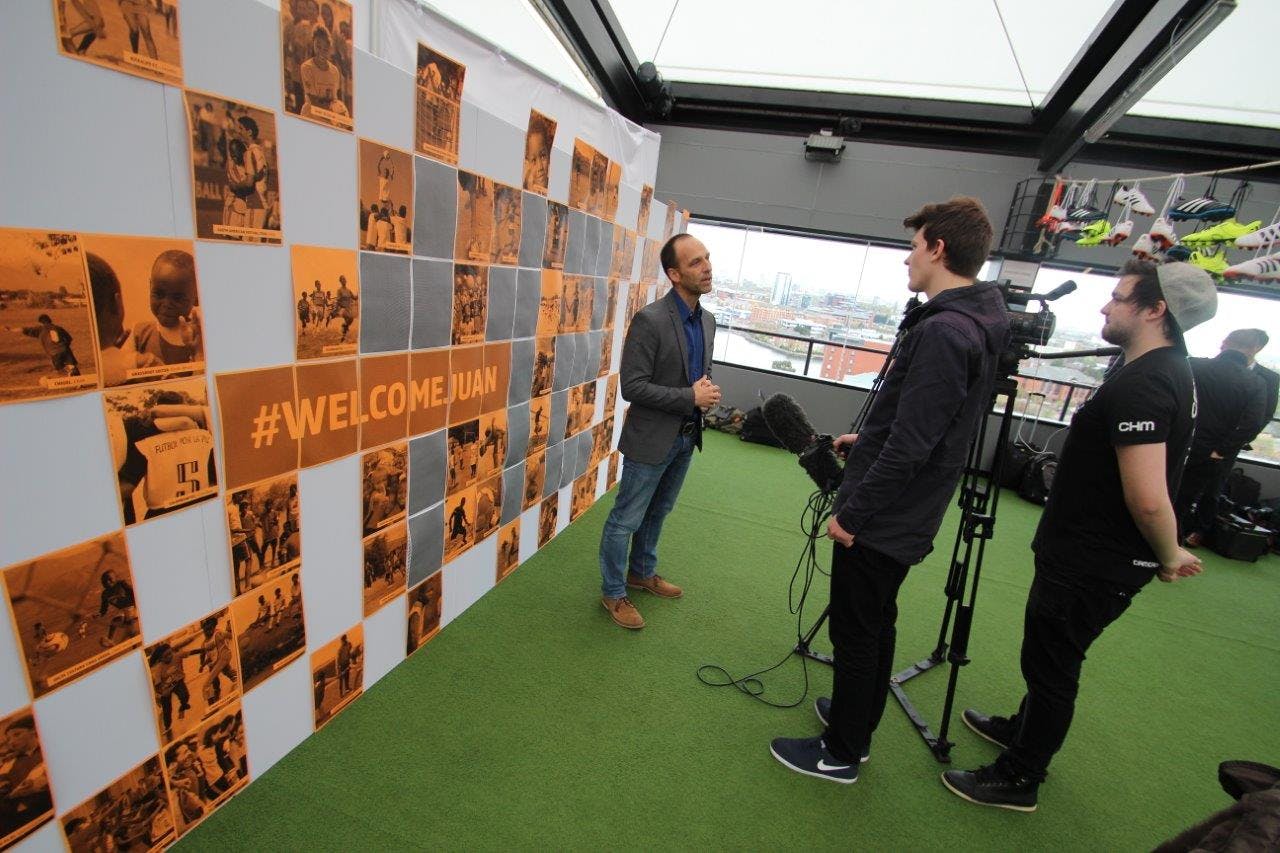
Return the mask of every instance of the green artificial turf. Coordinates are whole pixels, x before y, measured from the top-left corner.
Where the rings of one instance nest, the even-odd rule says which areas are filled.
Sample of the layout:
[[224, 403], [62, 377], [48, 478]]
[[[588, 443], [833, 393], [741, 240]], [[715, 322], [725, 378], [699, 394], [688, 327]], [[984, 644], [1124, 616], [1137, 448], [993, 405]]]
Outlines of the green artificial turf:
[[[811, 662], [809, 694], [798, 707], [776, 711], [733, 690], [706, 688], [694, 676], [700, 664], [717, 663], [740, 675], [777, 662], [795, 642], [796, 618], [788, 612], [788, 584], [803, 543], [798, 524], [810, 485], [791, 455], [711, 433], [662, 535], [660, 572], [686, 588], [682, 600], [636, 599], [649, 625], [637, 633], [614, 627], [599, 602], [596, 548], [612, 493], [362, 697], [184, 839], [186, 849], [769, 849], [800, 848], [924, 850], [1146, 849], [1230, 803], [1216, 781], [1216, 765], [1226, 758], [1278, 763], [1280, 641], [1275, 632], [1280, 560], [1272, 555], [1255, 564], [1227, 561], [1204, 550], [1205, 574], [1174, 585], [1151, 583], [1088, 654], [1073, 730], [1040, 792], [1039, 812], [1024, 814], [969, 805], [942, 788], [938, 765], [892, 697], [857, 785], [843, 787], [784, 770], [767, 751], [771, 737], [817, 734], [811, 699], [829, 693], [830, 670]], [[1032, 572], [1029, 544], [1040, 510], [1005, 491], [982, 575], [968, 666], [961, 671], [951, 735], [958, 768], [989, 763], [997, 751], [958, 722], [965, 706], [1010, 714], [1022, 692], [1018, 663], [1022, 611]], [[927, 561], [911, 570], [899, 596], [898, 663], [904, 665], [926, 656], [936, 642], [943, 606], [942, 585], [955, 529], [953, 508]], [[794, 658], [764, 678], [767, 697], [792, 702], [805, 690], [802, 664]], [[907, 687], [930, 722], [939, 719], [947, 672], [938, 669]], [[826, 578], [819, 576], [806, 613], [806, 625], [826, 602]]]

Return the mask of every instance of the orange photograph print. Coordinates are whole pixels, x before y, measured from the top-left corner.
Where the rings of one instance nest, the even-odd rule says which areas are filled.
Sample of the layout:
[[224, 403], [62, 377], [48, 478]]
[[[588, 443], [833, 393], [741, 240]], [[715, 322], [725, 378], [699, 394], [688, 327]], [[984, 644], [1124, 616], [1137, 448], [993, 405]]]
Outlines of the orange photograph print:
[[241, 685], [229, 611], [224, 608], [178, 630], [145, 649], [145, 658], [152, 686], [158, 730], [162, 744], [167, 745], [186, 735], [219, 710], [241, 697]]
[[0, 228], [0, 329], [0, 403], [16, 402], [97, 389], [99, 384], [98, 365], [83, 248], [77, 235], [70, 233]]
[[353, 12], [351, 4], [345, 0], [289, 0], [281, 5], [280, 15], [283, 71], [283, 101], [286, 113], [341, 130], [350, 131], [353, 127], [353, 102], [354, 92], [353, 69]]
[[167, 778], [170, 801], [178, 836], [183, 835], [249, 782], [246, 740], [240, 703], [236, 702], [200, 725], [197, 729], [165, 748], [161, 754]]
[[363, 638], [363, 623], [358, 623], [312, 654], [313, 708], [316, 731], [362, 694], [365, 652]]
[[476, 520], [477, 490], [474, 486], [447, 497], [445, 502], [444, 537], [444, 558], [446, 562], [456, 557], [471, 547], [476, 542]]
[[192, 171], [195, 230], [198, 239], [280, 245], [282, 241], [282, 221], [278, 157], [279, 149], [275, 113], [264, 108], [193, 90], [184, 91], [189, 131]]
[[475, 541], [480, 541], [486, 538], [497, 529], [500, 523], [501, 509], [503, 497], [503, 479], [500, 474], [476, 486]]
[[54, 0], [55, 25], [59, 52], [66, 56], [172, 86], [182, 86], [183, 78], [178, 12], [179, 0]]
[[553, 494], [542, 501], [539, 512], [539, 527], [538, 544], [539, 548], [545, 546], [556, 535], [559, 495]]
[[563, 310], [561, 303], [565, 289], [566, 276], [558, 270], [544, 269], [541, 274], [541, 292], [536, 329], [538, 336], [553, 335], [560, 331]]
[[204, 374], [205, 358], [200, 296], [192, 240], [100, 235], [82, 235], [81, 242], [85, 254], [99, 348], [99, 362], [105, 387]]
[[363, 536], [369, 536], [405, 517], [408, 488], [408, 446], [405, 441], [363, 454], [361, 461], [363, 505]]
[[104, 412], [124, 523], [134, 524], [216, 497], [218, 487], [211, 414], [206, 383], [203, 376], [148, 385], [116, 389], [103, 394]]
[[606, 179], [610, 161], [602, 152], [593, 149], [587, 205], [587, 212], [598, 217], [602, 217], [605, 211], [606, 195]]
[[167, 847], [175, 838], [175, 826], [161, 762], [158, 755], [152, 757], [61, 817], [61, 821], [69, 849], [75, 853], [82, 851], [126, 850], [147, 853]]
[[488, 263], [495, 254], [495, 198], [493, 181], [488, 177], [460, 170], [458, 176], [457, 224], [455, 238], [455, 259], [460, 261]]
[[407, 597], [407, 643], [406, 654], [411, 655], [439, 632], [441, 619], [442, 589], [443, 572], [438, 571], [410, 591]]
[[460, 112], [460, 106], [465, 75], [465, 66], [423, 44], [418, 42], [416, 93], [415, 152], [452, 164], [458, 163]]
[[304, 653], [306, 645], [301, 586], [298, 572], [293, 572], [273, 580], [234, 599], [230, 606], [232, 623], [241, 670], [243, 691], [248, 692]]
[[488, 267], [457, 263], [454, 268], [454, 289], [452, 311], [452, 344], [458, 345], [482, 343], [485, 338], [488, 296]]
[[300, 501], [298, 494], [298, 478], [295, 471], [236, 491], [227, 491], [225, 497], [227, 521], [231, 546], [231, 557], [235, 594], [240, 595], [299, 568], [301, 559]]
[[605, 179], [604, 196], [602, 218], [611, 222], [615, 220], [618, 206], [622, 171], [622, 166], [620, 162], [609, 161]]
[[547, 202], [547, 227], [543, 263], [545, 269], [563, 270], [565, 262], [568, 238], [568, 209], [565, 205], [552, 201]]
[[548, 192], [550, 161], [557, 125], [555, 120], [535, 110], [531, 110], [528, 125], [523, 166], [523, 189], [545, 196]]
[[502, 582], [519, 564], [519, 538], [521, 522], [518, 518], [501, 527], [498, 540], [496, 574], [496, 582]]
[[528, 457], [526, 464], [522, 509], [527, 510], [541, 500], [545, 482], [546, 467], [545, 452], [540, 451]]
[[592, 167], [596, 152], [594, 148], [580, 138], [575, 138], [571, 162], [571, 171], [568, 198], [568, 207], [582, 211], [588, 211], [590, 206]]
[[[550, 394], [553, 382], [555, 361], [555, 338], [553, 334], [543, 337], [538, 337], [535, 341], [536, 350], [531, 391], [535, 404], [538, 398]], [[537, 427], [542, 426], [542, 429], [531, 432], [531, 436], [544, 430], [547, 426], [538, 424], [533, 408], [531, 411], [531, 430]], [[547, 417], [549, 422], [549, 410], [547, 410]]]
[[55, 816], [47, 769], [44, 759], [32, 708], [27, 706], [0, 720], [0, 743], [4, 744], [6, 757], [3, 764], [5, 790], [0, 791], [0, 848], [7, 849]]
[[515, 265], [518, 261], [521, 238], [522, 196], [519, 189], [502, 184], [495, 184], [494, 205], [494, 242], [490, 260], [501, 265]]
[[363, 586], [364, 616], [371, 616], [394, 598], [405, 592], [407, 575], [407, 525], [401, 520], [381, 529], [376, 533], [365, 538], [363, 549]]
[[532, 455], [546, 446], [549, 436], [550, 412], [550, 395], [544, 394], [533, 398], [530, 402], [529, 419], [529, 433], [528, 456]]
[[642, 186], [639, 205], [636, 228], [637, 234], [641, 237], [647, 236], [647, 230], [653, 194], [653, 187], [646, 184]]
[[412, 252], [413, 202], [413, 170], [412, 155], [405, 151], [361, 138], [358, 147], [359, 195], [359, 244], [362, 249], [406, 255]]
[[573, 485], [571, 503], [570, 522], [575, 521], [593, 504], [597, 479], [597, 470], [593, 468], [574, 481]]
[[298, 360], [336, 357], [357, 354], [359, 341], [360, 289], [356, 251], [315, 246], [292, 245], [290, 249], [292, 273], [292, 297], [294, 302], [296, 351]]
[[3, 569], [3, 580], [13, 616], [14, 627], [34, 698], [38, 698], [141, 646], [141, 632], [129, 558], [122, 530]]

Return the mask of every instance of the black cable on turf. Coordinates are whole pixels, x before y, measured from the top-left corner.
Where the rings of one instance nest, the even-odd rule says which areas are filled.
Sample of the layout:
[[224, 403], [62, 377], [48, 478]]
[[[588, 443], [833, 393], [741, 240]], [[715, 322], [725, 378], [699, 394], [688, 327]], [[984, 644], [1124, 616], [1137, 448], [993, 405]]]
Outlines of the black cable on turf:
[[[820, 491], [811, 494], [801, 516], [801, 532], [805, 534], [806, 541], [793, 573], [789, 586], [789, 611], [797, 616], [796, 639], [797, 645], [804, 639], [803, 609], [816, 572], [826, 575], [817, 558], [817, 543], [825, 537], [825, 523], [829, 517], [834, 495]], [[728, 670], [718, 664], [703, 664], [695, 673], [700, 682], [710, 687], [733, 687], [748, 696], [774, 708], [793, 708], [804, 702], [809, 692], [809, 681], [806, 657], [801, 656], [804, 690], [794, 702], [780, 703], [764, 698], [765, 684], [760, 677], [782, 666], [796, 652], [792, 649], [776, 664], [736, 679]], [[706, 673], [720, 673], [724, 678], [712, 680]], [[796, 594], [796, 585], [799, 578], [803, 578], [798, 598]]]

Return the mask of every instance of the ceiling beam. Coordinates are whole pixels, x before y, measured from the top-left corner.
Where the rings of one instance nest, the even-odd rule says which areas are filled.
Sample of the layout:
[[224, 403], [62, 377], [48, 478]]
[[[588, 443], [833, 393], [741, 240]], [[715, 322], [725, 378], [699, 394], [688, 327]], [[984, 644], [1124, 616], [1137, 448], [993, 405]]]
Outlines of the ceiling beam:
[[637, 60], [607, 0], [535, 0], [568, 43], [566, 47], [578, 57], [608, 105], [631, 120], [642, 123], [651, 118], [639, 88], [635, 72]]
[[1036, 124], [1045, 136], [1039, 152], [1039, 170], [1048, 173], [1058, 172], [1085, 147], [1084, 134], [1121, 96], [1129, 84], [1170, 44], [1178, 30], [1211, 4], [1214, 0], [1117, 0], [1045, 100]]

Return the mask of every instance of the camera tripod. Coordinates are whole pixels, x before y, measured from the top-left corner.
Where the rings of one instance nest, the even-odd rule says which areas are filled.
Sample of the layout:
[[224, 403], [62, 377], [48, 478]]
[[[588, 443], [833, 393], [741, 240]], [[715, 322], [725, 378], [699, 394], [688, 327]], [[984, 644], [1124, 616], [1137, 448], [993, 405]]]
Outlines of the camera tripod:
[[[1004, 465], [1019, 387], [1012, 375], [1006, 374], [995, 379], [989, 412], [1003, 399], [990, 465], [982, 465], [991, 417], [983, 416], [971, 442], [957, 500], [961, 511], [944, 590], [946, 602], [936, 645], [927, 656], [891, 677], [889, 688], [938, 762], [949, 763], [952, 744], [948, 737], [960, 667], [969, 664], [968, 645], [986, 544], [994, 535]], [[946, 662], [950, 667], [939, 730], [936, 734], [905, 692], [904, 684]], [[828, 606], [794, 648], [795, 653], [831, 666], [832, 657], [812, 650], [811, 645], [829, 614]], [[1052, 353], [1023, 352], [1020, 356], [1053, 359], [1117, 354], [1118, 348]], [[863, 420], [882, 377], [878, 377], [858, 422]]]

